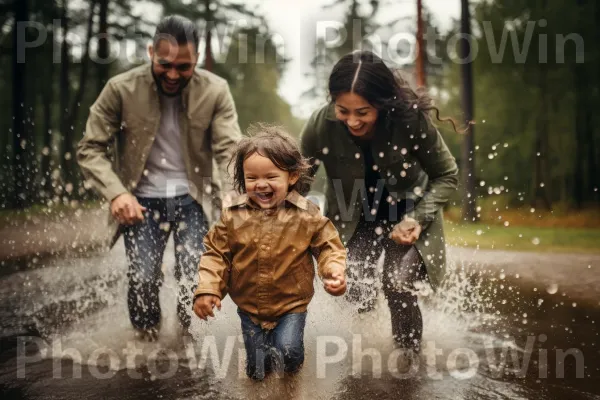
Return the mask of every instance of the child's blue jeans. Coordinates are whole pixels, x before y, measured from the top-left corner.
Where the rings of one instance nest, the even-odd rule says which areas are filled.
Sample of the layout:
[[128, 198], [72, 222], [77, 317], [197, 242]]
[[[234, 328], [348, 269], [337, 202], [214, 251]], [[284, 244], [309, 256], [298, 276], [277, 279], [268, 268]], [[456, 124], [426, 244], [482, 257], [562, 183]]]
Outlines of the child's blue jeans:
[[250, 378], [258, 380], [264, 379], [266, 373], [273, 371], [280, 373], [282, 371], [292, 373], [299, 370], [304, 360], [304, 329], [306, 321], [306, 312], [300, 313], [290, 313], [282, 316], [274, 329], [266, 330], [254, 323], [248, 315], [238, 309], [238, 313], [241, 319], [241, 324], [245, 347], [247, 355], [246, 372]]

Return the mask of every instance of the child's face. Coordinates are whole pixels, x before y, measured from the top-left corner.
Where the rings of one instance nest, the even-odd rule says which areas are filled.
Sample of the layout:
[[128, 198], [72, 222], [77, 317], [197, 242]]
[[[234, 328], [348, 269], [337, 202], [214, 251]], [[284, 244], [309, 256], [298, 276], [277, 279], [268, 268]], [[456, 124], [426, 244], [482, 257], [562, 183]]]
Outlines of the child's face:
[[297, 174], [292, 173], [279, 169], [269, 158], [262, 156], [258, 153], [254, 153], [244, 161], [243, 165], [244, 173], [244, 179], [246, 191], [250, 198], [263, 209], [273, 208], [283, 203], [288, 193], [289, 186], [295, 184], [298, 179]]

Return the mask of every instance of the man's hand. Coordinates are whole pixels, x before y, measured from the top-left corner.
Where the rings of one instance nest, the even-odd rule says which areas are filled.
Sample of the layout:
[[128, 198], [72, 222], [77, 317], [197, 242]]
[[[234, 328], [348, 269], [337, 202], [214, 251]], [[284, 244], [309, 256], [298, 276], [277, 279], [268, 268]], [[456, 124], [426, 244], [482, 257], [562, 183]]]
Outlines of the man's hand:
[[397, 224], [389, 235], [389, 238], [399, 244], [404, 245], [411, 245], [415, 243], [419, 238], [422, 228], [420, 224], [414, 219], [409, 217], [405, 217], [401, 222]]
[[129, 193], [124, 193], [114, 198], [111, 202], [111, 214], [120, 224], [131, 225], [144, 220], [143, 212], [147, 209], [140, 205], [135, 197]]
[[339, 296], [345, 293], [346, 289], [345, 268], [340, 265], [336, 265], [328, 268], [328, 274], [323, 276], [324, 289], [330, 294], [334, 296]]
[[206, 321], [208, 316], [215, 318], [214, 317], [213, 308], [216, 306], [219, 311], [221, 310], [221, 301], [219, 297], [214, 295], [207, 294], [198, 296], [194, 302], [193, 309], [196, 315], [200, 318]]

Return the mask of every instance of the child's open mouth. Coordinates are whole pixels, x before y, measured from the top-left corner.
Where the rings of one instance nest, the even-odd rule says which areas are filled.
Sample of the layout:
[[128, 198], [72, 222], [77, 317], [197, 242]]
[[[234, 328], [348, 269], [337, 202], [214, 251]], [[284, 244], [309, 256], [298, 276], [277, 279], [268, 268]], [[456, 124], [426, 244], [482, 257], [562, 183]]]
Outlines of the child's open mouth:
[[269, 201], [273, 198], [274, 194], [274, 192], [255, 192], [257, 198], [261, 201], [265, 201], [265, 202]]

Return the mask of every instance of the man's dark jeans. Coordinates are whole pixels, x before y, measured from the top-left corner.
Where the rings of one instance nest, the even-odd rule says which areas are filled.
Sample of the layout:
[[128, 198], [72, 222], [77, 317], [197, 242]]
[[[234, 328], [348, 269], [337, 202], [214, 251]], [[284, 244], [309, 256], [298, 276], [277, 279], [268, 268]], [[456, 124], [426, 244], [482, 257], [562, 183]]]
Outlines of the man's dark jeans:
[[129, 265], [128, 274], [129, 280], [128, 305], [131, 322], [135, 328], [147, 330], [157, 327], [161, 318], [161, 311], [159, 301], [159, 291], [163, 277], [161, 268], [164, 251], [172, 230], [174, 235], [176, 265], [174, 274], [179, 286], [177, 311], [181, 325], [186, 328], [191, 324], [191, 303], [196, 284], [198, 265], [204, 247], [202, 241], [208, 229], [206, 219], [201, 206], [188, 195], [171, 198], [138, 198], [138, 202], [148, 210], [144, 212], [144, 220], [137, 224], [124, 228], [124, 237], [126, 252]]
[[306, 312], [285, 314], [279, 320], [276, 327], [270, 330], [266, 330], [254, 323], [248, 315], [238, 309], [238, 313], [241, 319], [241, 324], [245, 347], [247, 355], [246, 372], [250, 378], [258, 380], [264, 379], [266, 373], [273, 371], [293, 373], [299, 370], [304, 361], [304, 331], [306, 320]]

